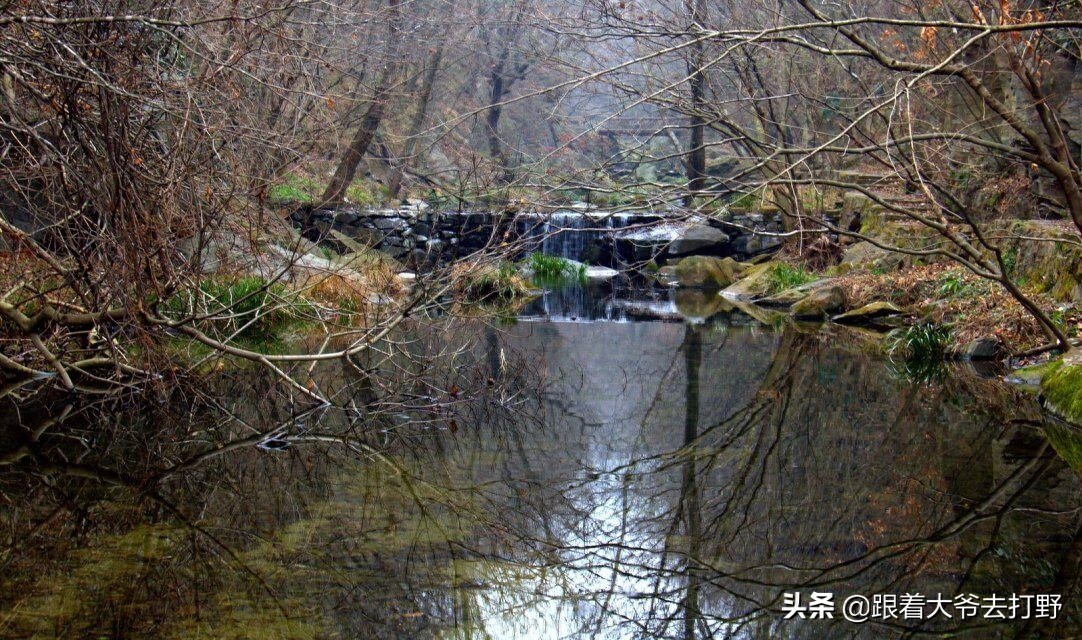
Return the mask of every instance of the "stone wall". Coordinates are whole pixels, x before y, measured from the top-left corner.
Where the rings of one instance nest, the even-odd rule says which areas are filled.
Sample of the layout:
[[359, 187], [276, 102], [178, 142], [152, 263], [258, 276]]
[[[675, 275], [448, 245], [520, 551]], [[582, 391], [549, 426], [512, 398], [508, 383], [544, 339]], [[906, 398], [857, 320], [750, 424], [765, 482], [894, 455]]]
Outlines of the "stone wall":
[[450, 213], [436, 212], [423, 206], [411, 205], [395, 209], [361, 210], [350, 208], [324, 209], [300, 208], [288, 217], [307, 239], [332, 245], [337, 244], [330, 231], [337, 231], [360, 243], [412, 264], [448, 260], [477, 252], [512, 228], [512, 219], [507, 215], [488, 213]]
[[[602, 261], [572, 257], [591, 263], [618, 266], [611, 261], [640, 262], [644, 256], [658, 257], [696, 254], [748, 256], [775, 248], [781, 239], [754, 232], [776, 233], [782, 231], [781, 215], [776, 213], [738, 212], [730, 214], [723, 220], [680, 221], [674, 234], [644, 234], [641, 240], [620, 236], [626, 227], [647, 229], [668, 224], [663, 214], [650, 212], [609, 214], [601, 211], [563, 211], [555, 214], [470, 212], [438, 212], [421, 205], [410, 205], [393, 209], [365, 210], [350, 208], [318, 209], [302, 207], [291, 214], [288, 219], [308, 239], [334, 246], [336, 242], [332, 230], [412, 265], [452, 260], [469, 255], [491, 245], [517, 241], [519, 254], [540, 250], [542, 237], [554, 234], [591, 233], [590, 241], [607, 244], [596, 255], [606, 256]], [[570, 221], [577, 216], [581, 217], [578, 223]], [[673, 253], [669, 248], [686, 250]]]

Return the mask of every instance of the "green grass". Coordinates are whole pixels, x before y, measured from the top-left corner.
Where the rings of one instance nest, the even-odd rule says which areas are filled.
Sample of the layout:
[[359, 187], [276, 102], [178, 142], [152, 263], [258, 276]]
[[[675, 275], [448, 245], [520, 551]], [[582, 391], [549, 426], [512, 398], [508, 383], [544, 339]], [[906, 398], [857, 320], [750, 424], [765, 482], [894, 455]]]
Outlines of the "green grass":
[[252, 338], [271, 337], [311, 307], [307, 302], [287, 291], [283, 285], [269, 282], [257, 276], [244, 276], [230, 279], [219, 278], [207, 279], [200, 282], [197, 292], [175, 295], [163, 305], [165, 311], [176, 318], [191, 315], [208, 316], [210, 324], [227, 333], [239, 333], [241, 337]]
[[924, 322], [896, 330], [888, 335], [888, 349], [891, 354], [904, 355], [907, 359], [936, 360], [943, 360], [951, 343], [952, 333], [949, 327], [929, 322]]
[[377, 184], [370, 184], [360, 181], [356, 181], [347, 188], [346, 195], [346, 199], [352, 204], [363, 207], [372, 207], [384, 204], [389, 201], [389, 193], [385, 185]]
[[323, 186], [317, 181], [311, 178], [298, 176], [294, 174], [287, 174], [280, 182], [271, 186], [268, 194], [271, 201], [278, 203], [289, 203], [312, 204], [322, 194]]
[[923, 322], [918, 324], [892, 331], [886, 337], [887, 349], [894, 371], [902, 377], [913, 381], [926, 382], [938, 380], [944, 376], [948, 350], [952, 342], [952, 331], [948, 326], [927, 322]]
[[745, 210], [752, 209], [760, 198], [756, 193], [743, 193], [730, 199], [729, 206], [730, 209], [738, 209]]
[[799, 266], [795, 266], [784, 263], [777, 263], [770, 271], [768, 280], [770, 293], [775, 294], [816, 280], [818, 276], [813, 272], [807, 270]]
[[939, 279], [939, 286], [937, 290], [938, 295], [943, 298], [951, 298], [964, 297], [975, 293], [975, 288], [966, 282], [962, 273], [955, 271], [948, 271]]
[[[287, 174], [269, 188], [268, 195], [270, 200], [275, 203], [284, 204], [314, 204], [322, 195], [326, 187], [324, 182], [310, 177]], [[350, 203], [362, 207], [373, 207], [386, 203], [389, 199], [389, 195], [384, 185], [372, 184], [362, 179], [353, 182], [347, 189], [345, 197]]]
[[586, 282], [586, 266], [572, 262], [556, 256], [550, 256], [540, 253], [532, 253], [526, 262], [528, 267], [533, 273], [533, 278], [536, 283], [543, 286], [565, 286], [571, 284], [580, 284]]

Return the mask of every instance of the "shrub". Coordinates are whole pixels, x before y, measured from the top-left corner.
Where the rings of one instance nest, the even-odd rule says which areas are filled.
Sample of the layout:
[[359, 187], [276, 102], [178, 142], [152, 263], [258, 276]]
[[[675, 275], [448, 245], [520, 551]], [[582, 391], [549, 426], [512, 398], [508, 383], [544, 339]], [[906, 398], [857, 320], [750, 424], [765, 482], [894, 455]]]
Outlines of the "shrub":
[[486, 302], [507, 301], [528, 295], [529, 288], [512, 263], [500, 262], [496, 264], [460, 263], [453, 269], [455, 284], [455, 291], [467, 300], [474, 302]]

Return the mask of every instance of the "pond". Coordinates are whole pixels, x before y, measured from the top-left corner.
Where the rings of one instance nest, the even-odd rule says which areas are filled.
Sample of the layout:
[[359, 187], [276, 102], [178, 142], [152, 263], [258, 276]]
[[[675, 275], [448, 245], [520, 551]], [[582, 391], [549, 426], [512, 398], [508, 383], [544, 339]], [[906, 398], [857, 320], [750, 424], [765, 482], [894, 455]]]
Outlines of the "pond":
[[[309, 409], [257, 370], [225, 367], [201, 383], [174, 381], [124, 396], [62, 396], [31, 385], [4, 388], [0, 408], [0, 487], [3, 546], [0, 636], [18, 638], [713, 638], [1070, 637], [1079, 632], [1080, 476], [1054, 453], [1037, 403], [997, 380], [959, 369], [933, 382], [916, 382], [870, 350], [867, 336], [837, 327], [767, 326], [731, 308], [680, 314], [690, 303], [669, 300], [621, 301], [617, 297], [587, 313], [544, 301], [517, 323], [445, 318], [420, 322], [362, 360], [318, 367], [312, 378], [333, 399], [332, 407]], [[879, 606], [861, 622], [846, 621], [841, 605], [855, 595]], [[610, 313], [627, 307], [661, 309], [661, 313]], [[979, 609], [965, 616], [970, 593]]]

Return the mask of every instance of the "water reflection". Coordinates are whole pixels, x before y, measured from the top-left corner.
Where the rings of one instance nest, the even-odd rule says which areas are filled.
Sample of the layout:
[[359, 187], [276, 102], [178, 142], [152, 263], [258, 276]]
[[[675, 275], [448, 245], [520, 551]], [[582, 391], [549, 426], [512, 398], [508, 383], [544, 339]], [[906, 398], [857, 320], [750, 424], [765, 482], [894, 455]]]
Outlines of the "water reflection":
[[[1078, 631], [1079, 477], [1049, 449], [1035, 407], [998, 383], [962, 373], [928, 386], [900, 382], [851, 334], [805, 333], [720, 321], [709, 322], [574, 323], [530, 322], [499, 328], [451, 322], [445, 333], [401, 336], [364, 362], [341, 363], [314, 371], [314, 383], [334, 391], [334, 407], [304, 412], [288, 395], [252, 371], [223, 371], [210, 386], [166, 386], [137, 398], [69, 398], [23, 386], [4, 395], [0, 459], [4, 561], [0, 624], [5, 637], [255, 638], [876, 638], [950, 634], [976, 638], [1069, 637]], [[813, 590], [847, 594], [1059, 593], [1068, 605], [1057, 621], [902, 620], [854, 625], [841, 620], [782, 620], [782, 593]], [[439, 352], [438, 360], [404, 358]]]

